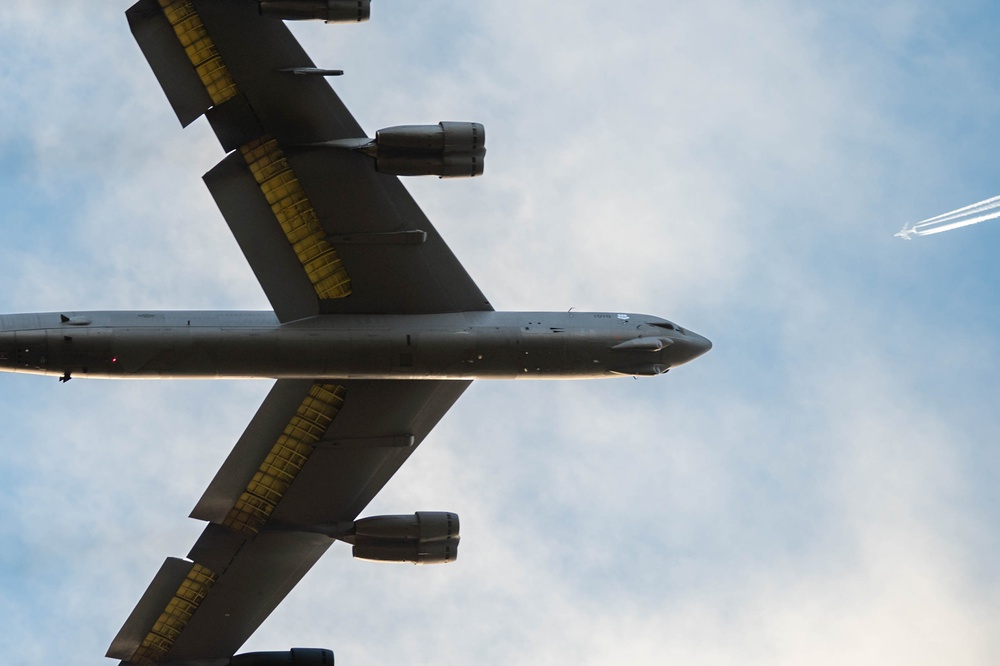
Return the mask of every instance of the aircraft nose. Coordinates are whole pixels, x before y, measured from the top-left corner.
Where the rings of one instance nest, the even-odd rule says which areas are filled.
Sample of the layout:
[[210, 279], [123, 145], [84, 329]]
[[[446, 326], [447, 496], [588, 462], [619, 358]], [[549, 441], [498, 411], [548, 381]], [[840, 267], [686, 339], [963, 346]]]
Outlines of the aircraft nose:
[[699, 355], [706, 353], [712, 349], [713, 345], [711, 341], [703, 336], [695, 333], [696, 339], [697, 344], [701, 350], [699, 353]]
[[675, 339], [675, 343], [672, 347], [675, 354], [678, 352], [680, 357], [674, 361], [674, 365], [678, 365], [683, 363], [687, 363], [707, 353], [713, 347], [712, 342], [705, 337], [691, 331], [687, 330], [685, 335], [681, 338]]
[[691, 341], [694, 354], [691, 358], [692, 360], [708, 352], [713, 347], [712, 342], [703, 336], [689, 331], [689, 334], [692, 339]]

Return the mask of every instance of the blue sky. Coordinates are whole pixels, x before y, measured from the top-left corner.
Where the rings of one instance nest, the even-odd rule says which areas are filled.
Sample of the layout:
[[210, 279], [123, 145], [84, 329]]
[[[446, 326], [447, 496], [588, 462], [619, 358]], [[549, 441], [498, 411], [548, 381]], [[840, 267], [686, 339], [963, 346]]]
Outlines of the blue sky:
[[[293, 26], [318, 65], [346, 69], [336, 87], [366, 129], [450, 119], [483, 121], [488, 133], [487, 175], [472, 181], [407, 180], [408, 187], [497, 309], [642, 311], [670, 318], [713, 339], [712, 353], [662, 379], [564, 383], [476, 382], [366, 513], [455, 510], [464, 523], [461, 560], [443, 567], [382, 566], [352, 561], [347, 548], [334, 548], [251, 639], [246, 649], [333, 648], [341, 664], [796, 664], [991, 663], [1000, 650], [994, 619], [1000, 609], [1000, 474], [998, 394], [998, 221], [908, 242], [892, 237], [901, 226], [996, 194], [997, 12], [989, 3], [872, 2], [656, 2], [559, 4], [377, 0], [370, 24]], [[5, 200], [0, 272], [5, 312], [150, 308], [267, 308], [266, 301], [199, 177], [224, 156], [204, 120], [182, 131], [128, 32], [123, 3], [103, 1], [55, 10], [21, 0], [0, 5], [0, 194]], [[109, 663], [102, 654], [164, 558], [185, 555], [202, 526], [186, 517], [267, 392], [267, 382], [103, 382], [0, 376], [4, 518], [0, 519], [0, 639], [10, 663]]]

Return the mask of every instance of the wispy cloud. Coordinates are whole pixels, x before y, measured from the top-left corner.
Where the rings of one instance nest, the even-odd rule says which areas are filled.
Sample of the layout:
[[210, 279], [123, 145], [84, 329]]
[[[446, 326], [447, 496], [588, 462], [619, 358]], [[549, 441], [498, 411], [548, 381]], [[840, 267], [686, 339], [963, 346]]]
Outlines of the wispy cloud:
[[[317, 64], [348, 70], [336, 87], [366, 128], [449, 119], [485, 121], [490, 148], [486, 177], [469, 182], [406, 181], [415, 197], [498, 308], [617, 309], [663, 314], [714, 339], [712, 353], [660, 380], [577, 383], [477, 383], [370, 507], [369, 514], [454, 509], [463, 520], [462, 557], [452, 566], [414, 568], [351, 562], [347, 548], [335, 547], [256, 634], [246, 649], [286, 649], [292, 645], [332, 646], [340, 663], [665, 663], [985, 663], [998, 651], [992, 619], [998, 607], [997, 432], [995, 366], [1000, 355], [992, 316], [998, 279], [991, 250], [941, 257], [926, 243], [892, 254], [875, 210], [897, 210], [908, 219], [945, 197], [965, 197], [985, 175], [956, 146], [988, 148], [998, 139], [988, 103], [977, 103], [995, 72], [996, 43], [973, 29], [997, 16], [912, 2], [808, 7], [776, 0], [750, 10], [737, 3], [634, 3], [624, 12], [587, 0], [567, 9], [516, 0], [468, 5], [434, 0], [418, 5], [382, 1], [364, 26], [294, 25]], [[0, 154], [11, 202], [0, 270], [6, 310], [156, 307], [265, 307], [263, 296], [198, 177], [224, 156], [203, 121], [182, 132], [134, 43], [116, 2], [48, 10], [23, 1], [0, 8], [0, 65], [6, 94], [0, 102]], [[5, 515], [0, 607], [11, 619], [0, 632], [11, 663], [103, 663], [102, 653], [165, 556], [184, 556], [201, 527], [186, 516], [267, 391], [266, 382], [68, 383], [16, 375], [0, 377]]]

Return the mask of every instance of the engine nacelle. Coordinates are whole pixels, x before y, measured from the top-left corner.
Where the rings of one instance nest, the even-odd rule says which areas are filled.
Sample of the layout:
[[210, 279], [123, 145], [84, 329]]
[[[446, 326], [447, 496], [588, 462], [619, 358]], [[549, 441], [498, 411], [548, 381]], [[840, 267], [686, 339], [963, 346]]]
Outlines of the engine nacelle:
[[457, 550], [460, 539], [460, 524], [457, 514], [444, 512], [418, 512], [412, 515], [377, 516], [360, 520], [355, 523], [351, 534], [339, 538], [354, 544], [353, 555], [359, 559], [389, 562], [410, 562], [420, 564], [453, 562], [457, 557]]
[[272, 18], [287, 20], [322, 20], [328, 23], [363, 22], [370, 18], [370, 0], [260, 0], [259, 7], [261, 15]]
[[421, 542], [456, 540], [460, 538], [460, 527], [459, 518], [455, 513], [441, 512], [418, 512], [412, 515], [377, 516], [363, 519], [355, 522], [354, 538], [368, 538], [386, 540], [411, 540]]
[[482, 175], [484, 170], [485, 142], [485, 127], [480, 123], [444, 121], [437, 125], [423, 126], [400, 126], [383, 129], [377, 132], [373, 148], [377, 171], [396, 175], [437, 175], [441, 177], [472, 177]]
[[334, 655], [332, 651], [325, 649], [303, 648], [294, 648], [287, 652], [262, 652], [248, 653], [232, 657], [229, 663], [230, 666], [334, 666]]

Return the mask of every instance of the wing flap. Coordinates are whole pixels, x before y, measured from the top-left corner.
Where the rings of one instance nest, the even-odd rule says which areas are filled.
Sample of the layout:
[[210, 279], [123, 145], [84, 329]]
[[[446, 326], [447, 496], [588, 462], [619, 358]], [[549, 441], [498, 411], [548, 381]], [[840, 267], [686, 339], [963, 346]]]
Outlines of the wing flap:
[[224, 522], [268, 454], [288, 426], [291, 417], [300, 406], [313, 384], [310, 380], [283, 380], [276, 382], [232, 451], [190, 515], [192, 518], [220, 524]]
[[[243, 145], [205, 176], [205, 180], [259, 279], [282, 322], [316, 313], [318, 299], [342, 299], [352, 294], [352, 282], [336, 249], [330, 241], [311, 202], [301, 186], [300, 180], [277, 141], [268, 135]], [[273, 252], [279, 253], [275, 260], [271, 256]]]
[[233, 152], [204, 176], [204, 180], [280, 321], [286, 322], [318, 314], [318, 297], [291, 245], [250, 173], [245, 161], [239, 153]]
[[168, 558], [163, 564], [137, 605], [121, 629], [109, 648], [106, 657], [127, 661], [132, 660], [140, 650], [160, 618], [164, 614], [194, 566], [193, 562], [175, 558]]
[[157, 0], [141, 0], [127, 10], [126, 14], [132, 33], [168, 99], [181, 124], [186, 127], [205, 112], [212, 104], [212, 100]]

